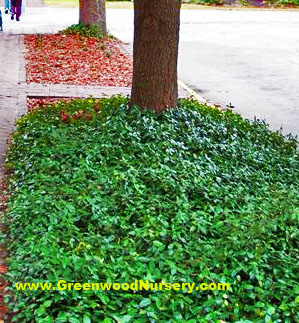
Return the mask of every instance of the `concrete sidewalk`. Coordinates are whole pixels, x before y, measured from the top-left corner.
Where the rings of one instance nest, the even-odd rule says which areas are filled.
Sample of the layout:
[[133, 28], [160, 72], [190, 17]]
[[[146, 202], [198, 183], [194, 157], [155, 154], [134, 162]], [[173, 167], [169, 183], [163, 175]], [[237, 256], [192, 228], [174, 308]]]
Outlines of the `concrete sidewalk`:
[[8, 35], [4, 34], [0, 36], [0, 181], [3, 174], [2, 166], [5, 158], [4, 156], [7, 148], [7, 141], [11, 132], [12, 132], [15, 119], [24, 111], [24, 108], [20, 102], [22, 94], [18, 89], [18, 85], [25, 82], [25, 75], [24, 71], [25, 65], [22, 51], [23, 45], [23, 36], [19, 35]]

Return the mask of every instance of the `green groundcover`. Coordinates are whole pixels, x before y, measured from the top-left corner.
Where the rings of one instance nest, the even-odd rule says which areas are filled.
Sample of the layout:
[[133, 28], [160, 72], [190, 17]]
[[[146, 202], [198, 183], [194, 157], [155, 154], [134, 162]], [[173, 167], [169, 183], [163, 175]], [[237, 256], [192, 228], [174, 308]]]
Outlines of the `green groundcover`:
[[[15, 313], [14, 320], [20, 322], [186, 322], [295, 322], [298, 318], [298, 231], [298, 159], [295, 140], [285, 141], [281, 134], [269, 131], [263, 122], [250, 122], [229, 111], [224, 113], [191, 100], [181, 100], [176, 108], [157, 115], [150, 111], [127, 107], [127, 98], [116, 97], [102, 100], [75, 100], [68, 104], [61, 102], [55, 105], [33, 111], [19, 120], [6, 166], [11, 172], [9, 184], [10, 198], [6, 217], [10, 230], [5, 242], [9, 249], [9, 271], [7, 275], [13, 295], [12, 309]], [[83, 290], [16, 290], [14, 282], [46, 282], [55, 284], [60, 280], [72, 283], [131, 283], [138, 280], [160, 283], [230, 284], [230, 290], [115, 290], [105, 291]]]

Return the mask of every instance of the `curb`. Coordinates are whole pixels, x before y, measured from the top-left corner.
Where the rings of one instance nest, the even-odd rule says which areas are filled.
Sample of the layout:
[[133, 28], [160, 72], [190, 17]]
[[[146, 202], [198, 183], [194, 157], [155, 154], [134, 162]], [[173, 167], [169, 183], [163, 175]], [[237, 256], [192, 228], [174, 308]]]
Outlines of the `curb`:
[[178, 78], [178, 85], [182, 87], [188, 94], [189, 92], [190, 97], [192, 97], [198, 101], [198, 103], [206, 105], [210, 107], [215, 108], [222, 112], [229, 110], [233, 111], [235, 114], [236, 112], [234, 111], [228, 107], [222, 107], [220, 104], [212, 103], [208, 100], [206, 99], [196, 92], [186, 84], [180, 80]]
[[201, 95], [197, 93], [186, 84], [179, 79], [178, 80], [178, 85], [180, 86], [193, 97], [200, 103], [204, 104], [208, 104], [208, 101], [201, 96]]

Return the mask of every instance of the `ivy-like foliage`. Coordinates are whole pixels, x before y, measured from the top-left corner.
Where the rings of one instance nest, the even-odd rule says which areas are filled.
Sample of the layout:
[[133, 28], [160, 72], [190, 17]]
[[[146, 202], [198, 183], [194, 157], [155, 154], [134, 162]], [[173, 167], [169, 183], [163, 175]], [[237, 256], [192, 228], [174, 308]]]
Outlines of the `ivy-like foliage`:
[[178, 107], [158, 115], [150, 111], [128, 106], [126, 97], [116, 97], [99, 101], [91, 99], [60, 103], [33, 111], [18, 121], [7, 163], [11, 173], [9, 210], [6, 216], [10, 230], [6, 243], [9, 248], [9, 271], [6, 278], [11, 282], [56, 282], [61, 279], [71, 282], [132, 282], [139, 279], [161, 282], [225, 282], [231, 285], [231, 291], [196, 291], [192, 293], [173, 291], [111, 291], [107, 292], [87, 291], [17, 291], [13, 288], [14, 299], [12, 310], [16, 313], [14, 320], [20, 322], [189, 322], [295, 322], [298, 318], [298, 275], [298, 180], [298, 159], [295, 140], [285, 141], [281, 134], [269, 131], [264, 123], [252, 123], [229, 111], [224, 113], [191, 100], [180, 100]]
[[60, 30], [60, 34], [69, 35], [79, 35], [83, 37], [92, 38], [90, 37], [101, 39], [107, 37], [106, 33], [103, 33], [103, 32], [100, 27], [96, 25], [88, 26], [81, 24], [74, 24], [61, 31]]

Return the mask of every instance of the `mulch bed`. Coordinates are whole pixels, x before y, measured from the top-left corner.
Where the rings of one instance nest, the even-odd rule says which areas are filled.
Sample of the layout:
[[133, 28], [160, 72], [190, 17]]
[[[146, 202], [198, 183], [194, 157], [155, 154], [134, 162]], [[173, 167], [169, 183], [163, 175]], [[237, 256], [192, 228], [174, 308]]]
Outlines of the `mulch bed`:
[[25, 36], [26, 56], [26, 79], [27, 83], [35, 82], [40, 83], [82, 85], [114, 86], [125, 87], [131, 86], [133, 71], [132, 62], [132, 58], [122, 49], [118, 40], [107, 38], [101, 40], [94, 38], [88, 38], [77, 35], [61, 35], [29, 35]]
[[75, 99], [79, 99], [77, 98], [27, 98], [27, 105], [28, 111], [31, 111], [39, 107], [45, 106], [43, 107], [45, 107], [49, 104], [54, 104], [58, 102], [58, 101], [62, 101], [66, 103], [69, 103], [71, 100]]

